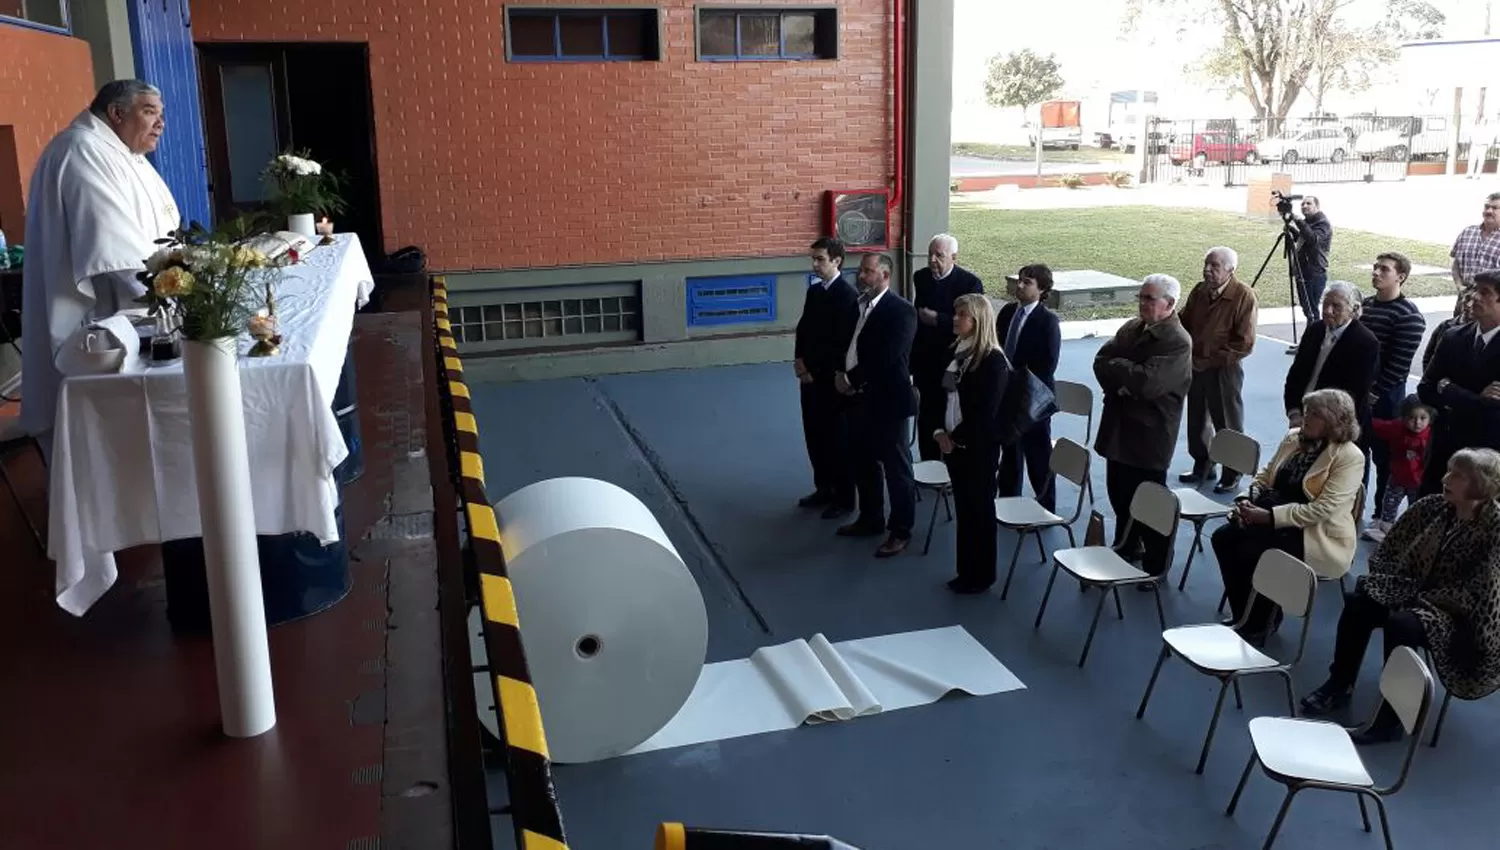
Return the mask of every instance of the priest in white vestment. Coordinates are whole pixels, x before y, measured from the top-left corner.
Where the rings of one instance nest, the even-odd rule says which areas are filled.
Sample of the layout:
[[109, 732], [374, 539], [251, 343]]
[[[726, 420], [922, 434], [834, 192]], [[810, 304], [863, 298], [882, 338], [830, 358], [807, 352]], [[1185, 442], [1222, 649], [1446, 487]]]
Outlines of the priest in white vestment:
[[78, 344], [83, 326], [132, 306], [145, 289], [135, 276], [156, 249], [155, 241], [181, 226], [179, 210], [168, 187], [144, 155], [156, 149], [164, 127], [164, 107], [158, 89], [138, 80], [116, 80], [102, 87], [89, 107], [47, 145], [37, 163], [30, 183], [25, 232], [26, 261], [23, 270], [23, 371], [21, 427], [38, 438], [49, 459], [59, 386], [65, 376], [58, 359], [65, 346]]

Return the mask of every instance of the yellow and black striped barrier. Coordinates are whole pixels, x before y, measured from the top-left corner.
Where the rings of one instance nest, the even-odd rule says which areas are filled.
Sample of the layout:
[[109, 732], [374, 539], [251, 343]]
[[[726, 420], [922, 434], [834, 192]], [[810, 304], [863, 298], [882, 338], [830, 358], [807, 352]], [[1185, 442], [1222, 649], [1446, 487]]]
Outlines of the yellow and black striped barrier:
[[432, 302], [437, 345], [438, 391], [443, 403], [445, 440], [449, 449], [449, 472], [457, 487], [467, 532], [466, 559], [477, 577], [486, 646], [504, 748], [512, 816], [519, 850], [566, 850], [567, 845], [551, 772], [551, 765], [539, 706], [523, 647], [512, 586], [506, 572], [495, 516], [487, 496], [476, 421], [450, 322], [445, 278], [434, 276]]
[[850, 845], [827, 836], [703, 829], [687, 827], [680, 823], [663, 823], [658, 827], [654, 850], [796, 850], [859, 850]]

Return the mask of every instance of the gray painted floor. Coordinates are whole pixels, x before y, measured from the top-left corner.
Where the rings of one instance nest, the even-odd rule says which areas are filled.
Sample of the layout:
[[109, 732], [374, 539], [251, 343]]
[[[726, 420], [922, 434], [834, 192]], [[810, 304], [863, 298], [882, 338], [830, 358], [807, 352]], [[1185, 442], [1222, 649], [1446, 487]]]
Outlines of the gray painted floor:
[[[1096, 598], [1060, 584], [1040, 632], [1031, 627], [1047, 574], [1029, 544], [1008, 601], [993, 595], [958, 598], [943, 589], [953, 563], [952, 527], [940, 521], [929, 556], [915, 546], [899, 559], [872, 559], [873, 541], [834, 538], [833, 525], [793, 506], [810, 487], [789, 365], [773, 364], [473, 388], [491, 493], [496, 499], [530, 482], [563, 474], [599, 477], [631, 490], [653, 510], [701, 583], [710, 616], [709, 662], [742, 658], [759, 646], [824, 633], [833, 641], [956, 624], [964, 626], [1027, 684], [1027, 689], [985, 698], [958, 698], [882, 716], [556, 769], [556, 778], [571, 845], [583, 850], [648, 846], [656, 824], [669, 819], [706, 827], [827, 833], [868, 850], [930, 848], [1259, 848], [1282, 797], [1280, 787], [1256, 774], [1233, 820], [1222, 813], [1248, 753], [1247, 718], [1286, 709], [1275, 682], [1247, 682], [1243, 714], [1228, 706], [1205, 776], [1192, 773], [1218, 685], [1170, 661], [1143, 722], [1133, 716], [1159, 647], [1159, 632], [1148, 596], [1126, 593], [1124, 623], [1106, 614], [1086, 670], [1074, 666]], [[1500, 789], [1499, 697], [1481, 703], [1454, 703], [1439, 749], [1420, 749], [1408, 787], [1389, 802], [1397, 844], [1415, 849], [1496, 847], [1490, 807]], [[1357, 803], [1345, 795], [1299, 794], [1278, 847], [1376, 848], [1381, 839], [1361, 832]], [[1282, 432], [1280, 389], [1289, 358], [1267, 341], [1251, 357], [1245, 391], [1250, 433], [1268, 447]], [[1221, 586], [1210, 551], [1196, 560], [1186, 592], [1165, 593], [1169, 623], [1212, 622]], [[1323, 586], [1306, 659], [1297, 673], [1298, 697], [1323, 681], [1340, 604], [1335, 586]], [[1098, 340], [1065, 343], [1059, 377], [1093, 384], [1090, 365]], [[1362, 715], [1373, 707], [1379, 652], [1371, 651], [1356, 703]], [[1396, 769], [1402, 748], [1392, 744], [1367, 751], [1378, 778]], [[1062, 416], [1055, 433], [1081, 440], [1082, 420]], [[1191, 531], [1186, 527], [1177, 541], [1174, 579], [1187, 553]], [[1293, 652], [1296, 630], [1284, 629], [1271, 651]], [[1001, 531], [1002, 571], [1015, 538]], [[925, 531], [930, 500], [919, 504], [918, 534]], [[1099, 464], [1094, 490], [1105, 493]]]

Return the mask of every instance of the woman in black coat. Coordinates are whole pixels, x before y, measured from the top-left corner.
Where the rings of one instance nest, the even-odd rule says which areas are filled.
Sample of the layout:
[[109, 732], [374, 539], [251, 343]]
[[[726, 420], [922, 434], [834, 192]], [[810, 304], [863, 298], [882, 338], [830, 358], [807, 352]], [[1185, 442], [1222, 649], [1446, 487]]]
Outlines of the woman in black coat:
[[1001, 407], [1010, 369], [998, 341], [994, 308], [984, 294], [966, 294], [955, 300], [954, 325], [956, 336], [953, 358], [943, 379], [948, 395], [944, 427], [932, 434], [944, 456], [952, 486], [956, 524], [957, 577], [947, 582], [950, 589], [963, 595], [985, 592], [996, 580], [996, 477], [1001, 448], [998, 439]]

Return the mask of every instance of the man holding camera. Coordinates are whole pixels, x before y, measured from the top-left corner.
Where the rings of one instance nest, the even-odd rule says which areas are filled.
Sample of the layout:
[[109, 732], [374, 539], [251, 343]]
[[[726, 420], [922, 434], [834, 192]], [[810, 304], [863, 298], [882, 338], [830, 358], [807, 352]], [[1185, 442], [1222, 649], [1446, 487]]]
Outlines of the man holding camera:
[[[1301, 199], [1301, 219], [1293, 215], [1290, 206], [1293, 195], [1279, 202], [1278, 206], [1295, 246], [1295, 255], [1301, 282], [1300, 290], [1296, 294], [1306, 321], [1310, 325], [1319, 319], [1322, 296], [1328, 280], [1328, 268], [1332, 234], [1332, 227], [1326, 215], [1321, 212], [1319, 199], [1311, 194]], [[1296, 349], [1295, 344], [1289, 348], [1288, 353], [1295, 353]]]

